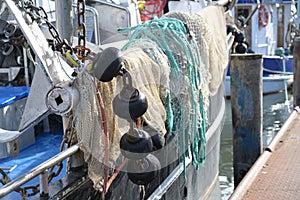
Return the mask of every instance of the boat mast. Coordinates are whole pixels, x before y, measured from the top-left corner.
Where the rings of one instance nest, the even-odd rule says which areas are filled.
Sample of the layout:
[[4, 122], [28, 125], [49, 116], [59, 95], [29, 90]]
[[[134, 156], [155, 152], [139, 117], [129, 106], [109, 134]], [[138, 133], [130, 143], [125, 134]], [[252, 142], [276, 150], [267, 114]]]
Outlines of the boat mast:
[[73, 42], [73, 20], [72, 5], [72, 1], [74, 0], [55, 0], [56, 19], [56, 27], [58, 31], [62, 38], [66, 39], [69, 43], [71, 46]]

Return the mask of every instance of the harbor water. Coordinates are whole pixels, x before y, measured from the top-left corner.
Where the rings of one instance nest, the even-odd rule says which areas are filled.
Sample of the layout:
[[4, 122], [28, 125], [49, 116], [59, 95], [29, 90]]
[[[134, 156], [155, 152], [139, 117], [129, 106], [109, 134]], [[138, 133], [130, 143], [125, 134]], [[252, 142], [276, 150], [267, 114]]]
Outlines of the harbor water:
[[[283, 92], [274, 94], [263, 96], [263, 146], [266, 147], [280, 129], [285, 121], [289, 116], [293, 108], [292, 94], [287, 97]], [[221, 192], [221, 200], [228, 200], [234, 189], [233, 166], [232, 138], [232, 128], [231, 109], [231, 105], [230, 100], [226, 100], [226, 113], [224, 126], [221, 137], [220, 158], [220, 168], [219, 181]]]

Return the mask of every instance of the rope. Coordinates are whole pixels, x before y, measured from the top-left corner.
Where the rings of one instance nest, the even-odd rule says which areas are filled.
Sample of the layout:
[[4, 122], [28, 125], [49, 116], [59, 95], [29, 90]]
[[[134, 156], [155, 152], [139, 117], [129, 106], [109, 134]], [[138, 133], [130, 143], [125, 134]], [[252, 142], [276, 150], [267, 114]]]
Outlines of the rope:
[[103, 190], [103, 194], [104, 196], [108, 189], [108, 187], [107, 189], [108, 175], [109, 171], [108, 173], [109, 152], [109, 145], [108, 132], [107, 121], [105, 113], [105, 111], [103, 103], [100, 92], [98, 88], [98, 86], [96, 82], [95, 83], [96, 93], [98, 102], [100, 109], [102, 119], [104, 136], [105, 137], [104, 142], [105, 147], [104, 160], [104, 179]]
[[275, 70], [271, 70], [269, 69], [263, 68], [263, 71], [274, 73], [278, 74], [289, 75], [293, 75], [293, 72], [287, 72]]

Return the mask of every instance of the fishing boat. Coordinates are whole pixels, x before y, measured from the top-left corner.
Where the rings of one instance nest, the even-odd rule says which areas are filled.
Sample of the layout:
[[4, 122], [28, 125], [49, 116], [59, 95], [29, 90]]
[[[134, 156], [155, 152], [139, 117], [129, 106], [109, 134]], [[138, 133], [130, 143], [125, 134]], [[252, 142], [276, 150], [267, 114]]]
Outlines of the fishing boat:
[[[4, 199], [102, 199], [206, 199], [211, 196], [218, 183], [220, 136], [222, 130], [225, 110], [224, 91], [224, 74], [227, 69], [228, 57], [232, 36], [226, 34], [225, 11], [232, 8], [232, 2], [215, 2], [194, 15], [181, 12], [167, 12], [161, 17], [140, 23], [136, 13], [138, 6], [128, 2], [123, 5], [110, 2], [95, 0], [86, 2], [78, 0], [76, 6], [68, 4], [73, 1], [59, 1], [61, 10], [56, 17], [63, 24], [63, 28], [57, 30], [49, 21], [42, 7], [38, 7], [31, 1], [21, 1], [17, 4], [11, 0], [4, 0], [30, 48], [30, 59], [35, 68], [19, 127], [21, 133], [38, 125], [42, 121], [48, 122], [50, 129], [36, 133], [35, 143], [21, 151], [13, 158], [1, 159], [1, 178], [0, 197]], [[70, 36], [68, 22], [72, 19], [65, 10], [71, 11], [73, 6], [77, 9], [77, 37], [73, 40], [79, 44], [74, 47], [59, 36]], [[85, 18], [88, 8], [92, 17], [89, 25]], [[90, 34], [90, 42], [86, 41]]]
[[[241, 29], [242, 31], [238, 33], [239, 37], [235, 44], [237, 49], [233, 50], [232, 53], [257, 53], [263, 55], [263, 61], [262, 65], [263, 71], [263, 88], [262, 90], [264, 95], [285, 91], [290, 87], [293, 81], [293, 63], [292, 48], [293, 38], [297, 35], [297, 30], [290, 28], [296, 26], [295, 21], [295, 17], [296, 9], [293, 1], [248, 1], [243, 0], [238, 2], [233, 10], [233, 14], [235, 21]], [[228, 69], [225, 85], [226, 96], [230, 98], [230, 72]]]

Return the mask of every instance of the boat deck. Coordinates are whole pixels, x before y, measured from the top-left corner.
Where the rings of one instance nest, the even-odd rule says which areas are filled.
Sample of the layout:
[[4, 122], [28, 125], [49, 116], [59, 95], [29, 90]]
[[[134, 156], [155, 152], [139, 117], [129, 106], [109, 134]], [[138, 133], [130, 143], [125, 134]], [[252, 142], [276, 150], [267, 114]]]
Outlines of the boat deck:
[[[59, 153], [60, 147], [61, 142], [63, 138], [63, 133], [59, 129], [55, 127], [51, 132], [41, 132], [37, 134], [35, 139], [35, 143], [24, 149], [20, 151], [19, 155], [16, 158], [8, 157], [0, 160], [0, 166], [8, 175], [12, 181], [17, 179], [34, 168], [38, 166], [52, 157]], [[14, 191], [0, 199], [7, 200], [13, 200], [22, 199], [19, 193]], [[39, 177], [32, 178], [34, 179], [30, 181], [22, 186], [26, 187], [27, 186], [35, 186], [39, 181]], [[63, 177], [64, 173], [62, 173], [53, 179], [53, 183]], [[0, 183], [0, 197], [4, 190], [4, 186]], [[64, 161], [63, 166], [63, 171], [66, 171], [66, 161]]]
[[290, 116], [269, 146], [266, 150], [255, 163], [230, 197], [231, 200], [241, 199], [245, 200], [262, 199], [282, 199], [289, 200], [299, 199], [300, 195], [300, 118], [300, 109], [297, 107]]

